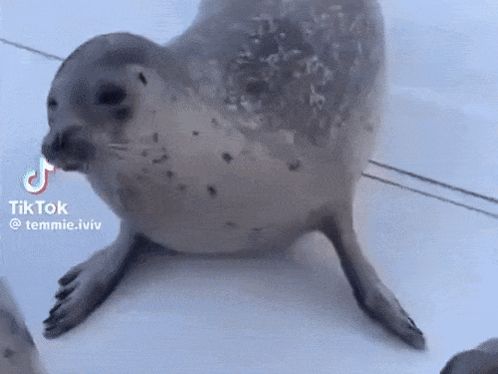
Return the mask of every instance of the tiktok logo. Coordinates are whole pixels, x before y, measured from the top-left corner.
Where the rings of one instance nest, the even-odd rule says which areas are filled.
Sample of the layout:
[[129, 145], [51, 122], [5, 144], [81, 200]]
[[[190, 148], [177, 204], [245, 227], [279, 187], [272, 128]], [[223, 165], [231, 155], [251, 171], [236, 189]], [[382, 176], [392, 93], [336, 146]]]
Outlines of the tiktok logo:
[[41, 156], [38, 170], [30, 170], [24, 175], [23, 180], [23, 185], [27, 192], [34, 195], [38, 195], [44, 192], [48, 185], [48, 178], [50, 172], [55, 172], [55, 167], [48, 162], [44, 157]]

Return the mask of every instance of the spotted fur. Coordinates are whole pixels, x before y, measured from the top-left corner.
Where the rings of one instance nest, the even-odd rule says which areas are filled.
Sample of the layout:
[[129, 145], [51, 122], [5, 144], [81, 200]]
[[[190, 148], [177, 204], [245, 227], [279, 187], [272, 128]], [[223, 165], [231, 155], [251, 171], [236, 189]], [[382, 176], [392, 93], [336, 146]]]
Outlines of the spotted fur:
[[[171, 44], [171, 49], [189, 63], [191, 73], [201, 85], [201, 90], [217, 100], [222, 100], [227, 109], [256, 118], [262, 127], [274, 131], [285, 129], [296, 132], [314, 144], [322, 144], [333, 135], [333, 128], [357, 125], [347, 120], [363, 105], [368, 106], [368, 97], [376, 88], [376, 78], [384, 67], [383, 26], [377, 4], [370, 0], [321, 0], [307, 1], [261, 0], [248, 2], [241, 11], [241, 4], [230, 4], [226, 1], [205, 0], [203, 4], [204, 16], [183, 37]], [[209, 24], [210, 16], [230, 19], [232, 25], [227, 31], [222, 22]], [[199, 66], [207, 63], [210, 68]], [[370, 114], [365, 110], [365, 118]]]

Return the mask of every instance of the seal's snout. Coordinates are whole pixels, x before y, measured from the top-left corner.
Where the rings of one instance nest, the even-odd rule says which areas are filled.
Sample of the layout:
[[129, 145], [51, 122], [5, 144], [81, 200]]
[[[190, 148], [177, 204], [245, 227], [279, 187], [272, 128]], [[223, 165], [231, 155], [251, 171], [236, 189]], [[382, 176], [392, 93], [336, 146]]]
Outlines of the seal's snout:
[[67, 171], [83, 171], [94, 156], [95, 152], [95, 147], [92, 143], [82, 127], [77, 125], [73, 125], [60, 129], [52, 129], [43, 141], [42, 152], [47, 160], [57, 166]]

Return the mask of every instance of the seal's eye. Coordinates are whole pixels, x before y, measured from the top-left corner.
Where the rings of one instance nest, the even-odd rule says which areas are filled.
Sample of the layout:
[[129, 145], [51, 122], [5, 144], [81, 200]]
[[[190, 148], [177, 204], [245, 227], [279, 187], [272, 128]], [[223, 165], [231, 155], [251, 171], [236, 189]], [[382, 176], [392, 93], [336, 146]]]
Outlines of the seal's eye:
[[97, 94], [96, 100], [98, 105], [108, 105], [112, 106], [120, 104], [123, 102], [127, 95], [124, 89], [118, 86], [112, 85], [107, 85], [100, 88]]
[[147, 85], [147, 79], [146, 79], [144, 74], [141, 72], [139, 73], [139, 77], [140, 81], [144, 84], [142, 85]]
[[51, 109], [55, 109], [58, 105], [57, 101], [53, 98], [49, 98], [47, 102], [48, 107]]

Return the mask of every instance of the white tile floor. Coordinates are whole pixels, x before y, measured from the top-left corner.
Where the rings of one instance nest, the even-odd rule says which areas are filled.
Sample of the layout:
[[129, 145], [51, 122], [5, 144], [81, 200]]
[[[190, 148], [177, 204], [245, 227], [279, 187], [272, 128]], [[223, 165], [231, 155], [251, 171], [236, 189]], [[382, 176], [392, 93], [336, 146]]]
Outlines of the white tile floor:
[[[356, 306], [331, 248], [319, 237], [311, 237], [296, 248], [299, 265], [281, 259], [247, 260], [170, 258], [156, 254], [144, 259], [144, 263], [133, 270], [108, 301], [82, 326], [57, 341], [45, 341], [41, 335], [41, 323], [51, 305], [57, 279], [66, 269], [114, 239], [118, 222], [80, 176], [57, 173], [43, 199], [61, 199], [70, 203], [71, 217], [104, 221], [104, 229], [97, 233], [62, 233], [12, 232], [1, 221], [2, 268], [27, 319], [47, 368], [54, 374], [134, 373], [383, 373], [436, 373], [455, 352], [472, 347], [498, 333], [497, 293], [498, 275], [498, 220], [366, 179], [360, 185], [357, 207], [357, 228], [372, 261], [426, 334], [430, 350], [420, 353], [407, 349], [370, 322]], [[498, 27], [498, 5], [491, 1], [477, 0], [470, 4], [463, 0], [428, 1], [384, 0], [390, 55], [392, 89], [384, 129], [375, 159], [492, 196], [498, 196], [498, 129], [496, 102], [498, 98], [498, 46], [493, 39]], [[141, 2], [53, 1], [45, 2], [20, 1], [0, 3], [0, 36], [64, 57], [81, 42], [98, 33], [127, 29], [163, 42], [186, 27], [195, 13], [196, 2], [173, 0]], [[0, 43], [1, 69], [0, 96], [2, 216], [10, 218], [8, 200], [29, 198], [18, 181], [27, 168], [36, 165], [40, 141], [46, 130], [45, 97], [58, 63]], [[487, 204], [484, 208], [498, 214], [497, 205]], [[460, 195], [459, 202], [476, 203]], [[316, 259], [328, 254], [325, 265]], [[423, 186], [428, 191], [439, 192], [432, 186]]]

